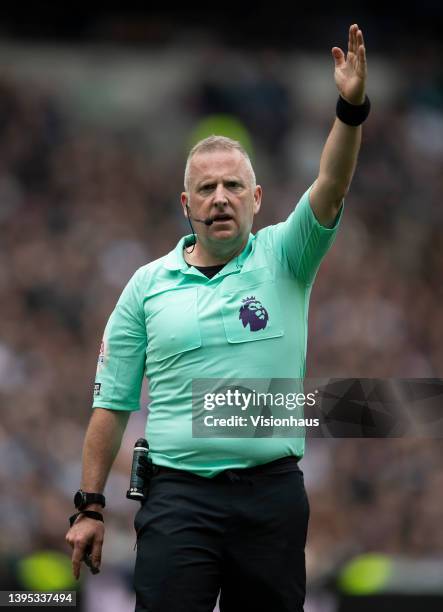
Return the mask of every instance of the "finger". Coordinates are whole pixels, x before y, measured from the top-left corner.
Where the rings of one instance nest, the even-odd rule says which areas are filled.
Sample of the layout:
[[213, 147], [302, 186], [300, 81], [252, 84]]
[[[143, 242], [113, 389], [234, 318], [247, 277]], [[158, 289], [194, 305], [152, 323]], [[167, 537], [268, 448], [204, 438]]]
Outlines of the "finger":
[[91, 573], [95, 575], [95, 574], [99, 573], [100, 570], [93, 564], [91, 556], [91, 552], [87, 553], [83, 559], [83, 561], [88, 568], [90, 569]]
[[71, 547], [72, 549], [74, 546], [74, 544], [71, 538], [70, 534], [70, 530], [66, 533], [65, 540]]
[[356, 55], [357, 49], [356, 33], [358, 29], [358, 25], [357, 24], [353, 24], [350, 29], [349, 44], [349, 50]]
[[361, 29], [358, 29], [357, 34], [357, 46], [364, 45], [364, 42], [363, 33]]
[[83, 558], [84, 554], [85, 546], [78, 544], [74, 546], [72, 558], [72, 563], [73, 573], [76, 579], [78, 580], [80, 573], [81, 562]]
[[354, 46], [354, 53], [357, 54], [358, 52], [358, 34], [359, 28], [357, 24], [354, 24], [353, 40]]
[[348, 48], [348, 52], [352, 52], [352, 48], [353, 42], [352, 43], [353, 33], [353, 25], [351, 25], [349, 29]]
[[95, 539], [93, 544], [91, 558], [93, 566], [97, 569], [99, 569], [101, 564], [101, 556], [103, 540], [99, 539]]
[[342, 65], [345, 61], [345, 57], [343, 52], [340, 48], [336, 47], [333, 47], [331, 51], [332, 53], [335, 64], [335, 67], [338, 67]]
[[366, 66], [366, 54], [364, 45], [360, 45], [358, 48], [358, 53], [357, 58], [358, 60], [357, 65], [357, 69], [359, 73], [363, 76], [366, 74], [367, 67]]

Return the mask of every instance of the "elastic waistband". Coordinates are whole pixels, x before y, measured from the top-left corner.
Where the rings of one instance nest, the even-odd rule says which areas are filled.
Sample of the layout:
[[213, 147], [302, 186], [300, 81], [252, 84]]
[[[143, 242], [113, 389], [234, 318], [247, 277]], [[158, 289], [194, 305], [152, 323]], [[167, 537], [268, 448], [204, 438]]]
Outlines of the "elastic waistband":
[[[218, 474], [213, 478], [221, 478], [225, 476], [230, 477], [230, 475], [245, 476], [251, 476], [270, 473], [279, 473], [299, 470], [298, 463], [301, 457], [293, 456], [285, 456], [274, 461], [247, 468], [235, 468], [224, 470]], [[202, 477], [186, 470], [182, 470], [158, 465], [154, 465], [153, 468], [154, 475], [163, 473], [180, 474], [194, 476], [201, 479]]]

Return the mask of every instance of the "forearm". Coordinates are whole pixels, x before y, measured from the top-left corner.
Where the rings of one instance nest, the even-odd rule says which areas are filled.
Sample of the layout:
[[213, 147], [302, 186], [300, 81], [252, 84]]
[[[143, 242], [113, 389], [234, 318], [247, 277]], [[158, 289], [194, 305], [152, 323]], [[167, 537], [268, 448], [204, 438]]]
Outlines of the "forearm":
[[326, 227], [331, 227], [335, 220], [343, 200], [349, 189], [356, 164], [361, 141], [361, 126], [350, 126], [336, 118], [326, 142], [321, 156], [319, 174], [310, 193], [310, 203], [318, 221]]
[[[121, 444], [123, 435], [130, 413], [125, 411], [118, 411], [95, 408], [86, 432], [82, 456], [82, 472], [81, 489], [87, 492], [103, 493], [104, 488], [110, 471]], [[91, 504], [88, 509], [101, 511], [101, 506], [96, 504]]]
[[361, 125], [356, 127], [348, 125], [336, 118], [333, 126], [323, 149], [320, 162], [319, 177], [323, 182], [329, 186], [330, 191], [336, 194], [336, 198], [340, 200], [345, 196], [349, 189], [355, 169], [361, 142], [361, 137], [362, 129]]

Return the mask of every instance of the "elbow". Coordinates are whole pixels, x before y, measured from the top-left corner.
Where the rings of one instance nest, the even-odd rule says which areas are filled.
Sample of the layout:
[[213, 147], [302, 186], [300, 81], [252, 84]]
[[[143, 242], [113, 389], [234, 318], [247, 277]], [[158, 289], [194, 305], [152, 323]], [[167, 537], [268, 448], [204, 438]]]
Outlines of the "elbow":
[[349, 191], [349, 186], [348, 188], [335, 191], [331, 193], [330, 203], [329, 208], [329, 223], [334, 223], [341, 209], [343, 202]]
[[336, 204], [337, 208], [339, 208], [344, 198], [348, 195], [350, 188], [351, 181], [340, 181], [336, 179], [331, 178], [319, 177], [318, 180], [321, 186], [322, 191], [327, 197], [331, 204]]
[[337, 215], [341, 208], [343, 201], [346, 197], [349, 191], [349, 186], [345, 189], [338, 189], [331, 192], [330, 201], [330, 207], [333, 212], [335, 218], [336, 214]]
[[332, 186], [330, 191], [331, 195], [331, 200], [336, 203], [337, 208], [339, 208], [344, 198], [348, 195], [350, 188], [350, 182], [345, 184], [337, 184]]

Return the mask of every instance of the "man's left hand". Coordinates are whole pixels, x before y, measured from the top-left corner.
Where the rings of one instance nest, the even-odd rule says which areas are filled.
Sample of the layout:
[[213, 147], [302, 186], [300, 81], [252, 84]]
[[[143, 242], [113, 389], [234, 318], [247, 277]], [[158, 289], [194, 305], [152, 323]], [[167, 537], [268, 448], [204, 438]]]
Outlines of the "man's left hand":
[[365, 87], [367, 74], [366, 55], [362, 31], [359, 29], [357, 23], [350, 26], [349, 33], [348, 52], [346, 56], [340, 48], [336, 47], [331, 48], [335, 64], [335, 81], [340, 94], [345, 100], [352, 104], [358, 105], [363, 103], [365, 99]]

